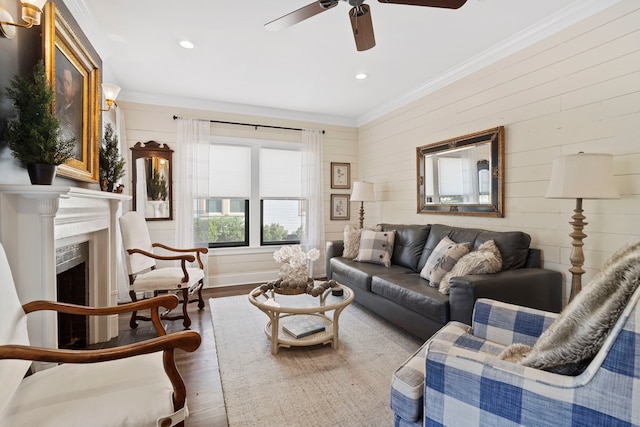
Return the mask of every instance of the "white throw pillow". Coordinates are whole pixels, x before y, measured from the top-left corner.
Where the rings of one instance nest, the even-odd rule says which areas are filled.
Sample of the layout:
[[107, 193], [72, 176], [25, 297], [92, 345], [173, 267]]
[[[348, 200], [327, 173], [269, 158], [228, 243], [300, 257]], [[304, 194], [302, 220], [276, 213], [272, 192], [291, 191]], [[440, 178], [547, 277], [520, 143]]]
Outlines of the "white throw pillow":
[[439, 287], [439, 291], [444, 294], [448, 294], [450, 287], [450, 278], [462, 276], [469, 274], [489, 274], [499, 272], [502, 268], [502, 259], [501, 254], [494, 240], [488, 240], [482, 244], [475, 250], [463, 256], [448, 273], [446, 273], [440, 282]]
[[445, 256], [450, 247], [456, 244], [448, 237], [444, 237], [436, 246], [432, 252], [420, 273], [421, 277], [429, 281], [432, 272], [443, 256]]

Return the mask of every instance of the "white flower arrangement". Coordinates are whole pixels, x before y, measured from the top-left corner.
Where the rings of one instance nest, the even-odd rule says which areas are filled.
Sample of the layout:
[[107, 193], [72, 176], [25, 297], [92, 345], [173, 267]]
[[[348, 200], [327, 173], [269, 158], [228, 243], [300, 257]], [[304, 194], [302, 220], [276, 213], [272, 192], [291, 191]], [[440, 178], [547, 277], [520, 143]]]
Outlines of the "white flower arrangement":
[[283, 264], [280, 268], [279, 276], [283, 281], [287, 281], [291, 284], [303, 284], [307, 283], [308, 277], [308, 261], [314, 261], [318, 259], [320, 254], [318, 249], [314, 248], [305, 253], [300, 245], [291, 245], [285, 246], [274, 252], [273, 256], [274, 260]]

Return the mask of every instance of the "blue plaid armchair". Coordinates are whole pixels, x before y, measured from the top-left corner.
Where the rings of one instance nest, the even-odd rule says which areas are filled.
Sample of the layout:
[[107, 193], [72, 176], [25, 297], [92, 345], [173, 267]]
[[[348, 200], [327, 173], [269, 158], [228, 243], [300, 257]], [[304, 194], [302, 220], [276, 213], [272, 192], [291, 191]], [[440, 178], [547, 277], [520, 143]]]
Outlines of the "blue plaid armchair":
[[499, 359], [498, 354], [506, 347], [515, 342], [532, 345], [558, 315], [486, 299], [479, 299], [475, 306], [472, 326], [451, 322], [434, 335], [408, 360], [395, 372], [392, 379], [391, 406], [395, 414], [394, 425], [400, 426], [640, 426], [640, 311], [638, 304], [640, 289], [637, 289], [600, 350], [584, 372], [576, 376], [566, 376], [527, 367]]

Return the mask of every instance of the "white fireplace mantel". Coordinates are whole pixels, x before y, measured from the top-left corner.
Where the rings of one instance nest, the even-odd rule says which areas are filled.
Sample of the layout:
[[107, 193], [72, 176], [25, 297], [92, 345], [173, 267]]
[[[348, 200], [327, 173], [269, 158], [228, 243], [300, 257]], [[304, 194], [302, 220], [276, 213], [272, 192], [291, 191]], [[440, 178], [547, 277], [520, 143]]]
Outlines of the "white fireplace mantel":
[[[5, 248], [20, 300], [24, 303], [35, 300], [56, 300], [56, 249], [81, 242], [89, 242], [88, 278], [89, 294], [89, 306], [108, 306], [117, 304], [117, 239], [116, 234], [118, 217], [121, 210], [121, 202], [131, 198], [126, 195], [90, 190], [77, 187], [38, 185], [0, 185], [0, 241]], [[55, 313], [35, 313], [28, 316], [28, 323], [31, 343], [34, 345], [57, 348], [57, 319]], [[117, 316], [91, 320], [89, 334], [91, 343], [106, 341], [118, 335]]]

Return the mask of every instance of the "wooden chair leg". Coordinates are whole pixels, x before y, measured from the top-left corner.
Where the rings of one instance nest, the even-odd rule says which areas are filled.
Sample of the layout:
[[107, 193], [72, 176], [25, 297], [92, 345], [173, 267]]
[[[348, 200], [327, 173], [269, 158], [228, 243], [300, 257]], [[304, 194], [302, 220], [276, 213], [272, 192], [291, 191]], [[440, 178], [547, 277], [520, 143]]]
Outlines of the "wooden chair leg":
[[[130, 328], [132, 329], [136, 329], [138, 325], [137, 318], [137, 311], [133, 311], [131, 316], [130, 323]], [[129, 293], [132, 302], [136, 302], [137, 301], [136, 292], [132, 290]]]
[[187, 309], [189, 301], [189, 289], [187, 288], [183, 288], [182, 291], [182, 297], [183, 299], [182, 304], [182, 308], [184, 320], [183, 321], [183, 325], [186, 329], [190, 327], [191, 323], [190, 317], [189, 317]]
[[198, 291], [198, 306], [199, 310], [202, 310], [204, 308], [205, 304], [202, 296], [202, 292], [203, 284], [201, 283], [199, 288]]

